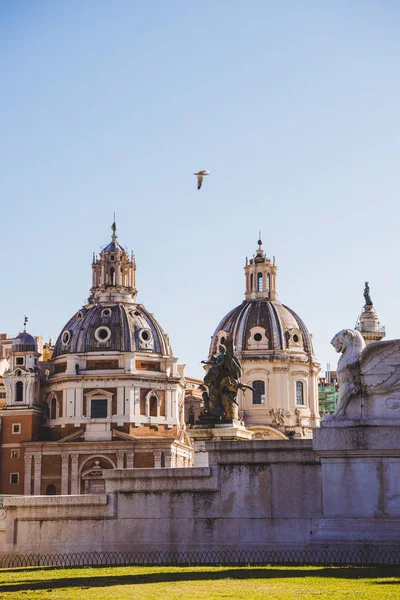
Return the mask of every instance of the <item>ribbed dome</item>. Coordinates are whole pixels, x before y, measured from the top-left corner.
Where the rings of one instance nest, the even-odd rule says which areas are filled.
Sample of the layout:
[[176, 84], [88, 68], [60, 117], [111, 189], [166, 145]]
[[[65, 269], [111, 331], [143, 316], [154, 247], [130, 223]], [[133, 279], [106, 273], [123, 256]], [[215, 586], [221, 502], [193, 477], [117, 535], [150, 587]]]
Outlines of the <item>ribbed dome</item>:
[[14, 352], [30, 352], [28, 351], [38, 352], [38, 347], [35, 338], [28, 333], [22, 332], [15, 338], [12, 344], [11, 351]]
[[164, 355], [171, 355], [172, 351], [169, 345], [168, 338], [153, 316], [141, 305], [116, 303], [112, 304], [99, 303], [81, 309], [68, 321], [56, 342], [53, 354], [53, 358], [63, 354], [112, 351], [129, 352], [140, 350], [157, 353]]
[[227, 314], [220, 322], [211, 340], [210, 352], [216, 352], [218, 342], [221, 337], [217, 335], [221, 331], [232, 333], [234, 344], [238, 352], [257, 349], [257, 335], [264, 350], [272, 351], [303, 351], [313, 356], [313, 350], [311, 337], [304, 323], [296, 313], [276, 300], [261, 299], [259, 300], [245, 301]]

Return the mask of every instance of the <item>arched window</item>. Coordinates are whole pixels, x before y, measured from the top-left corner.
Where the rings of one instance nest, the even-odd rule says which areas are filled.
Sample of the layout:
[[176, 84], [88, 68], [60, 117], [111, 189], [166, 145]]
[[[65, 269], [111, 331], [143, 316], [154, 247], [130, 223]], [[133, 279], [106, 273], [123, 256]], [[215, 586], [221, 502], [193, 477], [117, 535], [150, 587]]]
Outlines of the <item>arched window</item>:
[[48, 484], [46, 488], [46, 495], [56, 495], [56, 486], [53, 484]]
[[299, 405], [304, 405], [304, 386], [303, 382], [299, 381], [297, 381], [296, 384], [296, 404]]
[[257, 276], [257, 290], [258, 292], [262, 292], [263, 290], [263, 277], [262, 273], [258, 273]]
[[158, 417], [157, 416], [157, 412], [158, 400], [157, 396], [154, 395], [150, 397], [150, 416]]
[[251, 274], [250, 279], [250, 291], [253, 291], [254, 285], [254, 276], [255, 275]]
[[55, 397], [54, 396], [51, 400], [50, 413], [50, 418], [52, 419], [56, 419], [57, 417], [56, 413], [57, 407], [57, 401]]
[[111, 267], [110, 272], [110, 285], [114, 286], [115, 284], [115, 271], [114, 267]]
[[23, 382], [19, 381], [16, 384], [16, 401], [18, 402], [22, 402], [23, 400]]
[[270, 296], [270, 274], [267, 274], [266, 279], [266, 289], [268, 297]]
[[258, 380], [257, 380], [252, 383], [253, 390], [254, 388], [253, 395], [253, 404], [264, 404], [265, 402], [265, 385], [264, 381]]

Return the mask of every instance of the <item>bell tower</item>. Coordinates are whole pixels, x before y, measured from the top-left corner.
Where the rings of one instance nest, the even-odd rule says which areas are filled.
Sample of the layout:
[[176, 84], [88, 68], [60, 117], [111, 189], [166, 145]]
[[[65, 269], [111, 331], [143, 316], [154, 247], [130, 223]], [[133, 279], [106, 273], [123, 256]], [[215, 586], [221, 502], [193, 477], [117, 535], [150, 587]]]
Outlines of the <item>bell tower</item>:
[[128, 251], [119, 244], [116, 233], [117, 227], [114, 215], [114, 221], [111, 226], [112, 234], [110, 243], [102, 249], [99, 257], [93, 255], [92, 268], [92, 287], [90, 291], [89, 304], [94, 304], [98, 302], [124, 302], [135, 303], [137, 294], [136, 283], [136, 265], [133, 253], [129, 256]]
[[277, 268], [275, 264], [275, 256], [272, 261], [266, 257], [265, 253], [262, 247], [261, 234], [258, 243], [258, 248], [254, 257], [248, 261], [247, 257], [244, 269], [245, 273], [245, 300], [258, 300], [262, 299], [277, 300], [276, 285], [276, 276]]

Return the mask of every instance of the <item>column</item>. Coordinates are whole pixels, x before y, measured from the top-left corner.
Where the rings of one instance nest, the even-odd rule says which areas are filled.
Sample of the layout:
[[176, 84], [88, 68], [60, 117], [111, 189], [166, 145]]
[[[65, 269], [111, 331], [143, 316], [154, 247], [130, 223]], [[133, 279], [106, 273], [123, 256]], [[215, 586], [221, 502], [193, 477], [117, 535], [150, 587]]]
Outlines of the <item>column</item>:
[[172, 451], [170, 450], [164, 450], [165, 463], [165, 467], [172, 467]]
[[127, 468], [133, 468], [134, 462], [134, 452], [132, 451], [130, 451], [126, 453], [127, 459]]
[[61, 457], [62, 464], [61, 475], [61, 495], [68, 495], [68, 489], [69, 467], [69, 454], [62, 454]]
[[121, 469], [124, 468], [124, 457], [125, 453], [121, 451], [117, 451], [116, 453], [117, 461], [117, 469]]
[[32, 454], [26, 454], [24, 458], [25, 465], [24, 478], [24, 495], [31, 495], [31, 488], [32, 466]]
[[41, 475], [42, 455], [39, 453], [35, 453], [33, 454], [34, 458], [34, 490], [33, 494], [36, 495], [41, 495]]
[[161, 450], [159, 449], [157, 449], [153, 451], [154, 461], [154, 467], [157, 468], [161, 468]]
[[71, 455], [71, 495], [78, 495], [80, 492], [79, 488], [78, 467], [79, 454], [75, 453], [74, 453], [72, 454]]

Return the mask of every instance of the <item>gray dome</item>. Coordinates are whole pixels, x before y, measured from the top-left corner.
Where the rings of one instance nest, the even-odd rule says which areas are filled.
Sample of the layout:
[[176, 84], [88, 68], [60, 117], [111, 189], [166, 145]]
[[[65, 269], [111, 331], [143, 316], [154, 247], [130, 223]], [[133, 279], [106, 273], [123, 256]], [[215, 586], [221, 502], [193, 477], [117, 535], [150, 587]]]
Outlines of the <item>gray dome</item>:
[[28, 333], [22, 332], [15, 338], [12, 344], [11, 351], [14, 352], [30, 352], [28, 351], [38, 352], [38, 347], [35, 338]]
[[169, 345], [168, 338], [153, 316], [141, 305], [116, 303], [112, 304], [99, 303], [81, 309], [70, 319], [59, 336], [54, 348], [53, 357], [70, 353], [77, 353], [115, 351], [123, 352], [144, 351], [166, 355], [171, 355], [172, 351]]
[[218, 332], [224, 331], [232, 334], [234, 344], [238, 352], [255, 349], [249, 346], [249, 341], [252, 337], [252, 328], [259, 328], [265, 331], [265, 335], [268, 341], [266, 351], [273, 351], [301, 350], [308, 354], [313, 356], [313, 349], [311, 337], [304, 323], [296, 313], [276, 300], [261, 299], [245, 301], [231, 311], [222, 319], [213, 335], [210, 346], [210, 352], [217, 352]]

